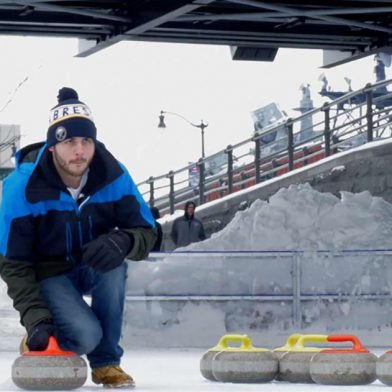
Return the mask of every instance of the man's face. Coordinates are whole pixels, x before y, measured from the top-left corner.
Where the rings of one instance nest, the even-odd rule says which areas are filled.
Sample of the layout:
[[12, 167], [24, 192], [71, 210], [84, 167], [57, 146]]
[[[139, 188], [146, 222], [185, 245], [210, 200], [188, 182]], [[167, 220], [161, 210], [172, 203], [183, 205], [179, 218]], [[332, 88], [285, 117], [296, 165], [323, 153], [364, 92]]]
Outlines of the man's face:
[[74, 137], [60, 142], [49, 148], [53, 155], [54, 164], [60, 175], [63, 174], [73, 177], [81, 177], [87, 170], [93, 158], [95, 150], [95, 144], [92, 138]]
[[193, 204], [189, 204], [191, 205], [188, 205], [187, 210], [187, 215], [191, 217], [192, 216], [194, 215], [195, 207]]

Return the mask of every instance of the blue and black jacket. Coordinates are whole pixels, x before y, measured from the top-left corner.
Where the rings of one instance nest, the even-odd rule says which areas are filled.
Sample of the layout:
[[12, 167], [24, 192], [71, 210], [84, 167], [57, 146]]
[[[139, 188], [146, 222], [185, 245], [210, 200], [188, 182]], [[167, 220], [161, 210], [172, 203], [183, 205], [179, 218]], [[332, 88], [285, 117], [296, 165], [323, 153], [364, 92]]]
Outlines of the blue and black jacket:
[[138, 260], [145, 258], [155, 242], [156, 236], [154, 220], [148, 207], [141, 196], [125, 167], [114, 158], [102, 143], [97, 142], [94, 157], [89, 168], [88, 180], [76, 202], [72, 197], [55, 169], [51, 154], [43, 142], [28, 146], [19, 151], [16, 157], [18, 167], [4, 180], [0, 214], [0, 274], [8, 286], [8, 293], [14, 302], [14, 306], [20, 313], [22, 324], [28, 329], [51, 316], [39, 293], [39, 280], [70, 271], [76, 264], [81, 262], [82, 247], [90, 241], [117, 228], [126, 231], [134, 237], [134, 244], [128, 255], [129, 259]]

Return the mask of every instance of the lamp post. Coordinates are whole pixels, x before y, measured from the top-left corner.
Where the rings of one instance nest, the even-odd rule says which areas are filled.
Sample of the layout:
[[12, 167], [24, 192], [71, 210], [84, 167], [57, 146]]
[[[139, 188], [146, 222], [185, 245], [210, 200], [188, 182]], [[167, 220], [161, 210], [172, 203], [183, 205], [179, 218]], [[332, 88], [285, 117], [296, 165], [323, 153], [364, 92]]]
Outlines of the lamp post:
[[173, 112], [163, 111], [161, 110], [159, 117], [159, 121], [158, 128], [166, 128], [166, 125], [164, 121], [165, 117], [165, 113], [166, 114], [174, 115], [182, 119], [192, 126], [200, 129], [201, 131], [202, 154], [202, 158], [204, 159], [205, 157], [204, 136], [204, 129], [208, 126], [208, 122], [207, 124], [205, 124], [202, 119], [200, 124], [195, 124], [190, 121], [183, 116], [177, 113]]

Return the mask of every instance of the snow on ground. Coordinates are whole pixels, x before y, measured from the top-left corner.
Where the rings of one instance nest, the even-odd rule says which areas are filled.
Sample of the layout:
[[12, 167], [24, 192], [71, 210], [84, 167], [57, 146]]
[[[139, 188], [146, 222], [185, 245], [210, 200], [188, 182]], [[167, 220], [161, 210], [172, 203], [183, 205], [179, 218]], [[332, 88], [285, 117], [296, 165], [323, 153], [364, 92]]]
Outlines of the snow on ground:
[[326, 250], [361, 249], [392, 249], [392, 205], [379, 197], [374, 197], [367, 191], [359, 193], [341, 192], [341, 199], [329, 193], [321, 193], [314, 189], [308, 184], [300, 184], [281, 189], [267, 201], [257, 200], [245, 211], [239, 211], [228, 225], [222, 230], [212, 235], [210, 239], [177, 250], [197, 251], [264, 250]]
[[[236, 384], [212, 382], [204, 379], [201, 375], [199, 369], [199, 361], [204, 352], [200, 350], [153, 350], [135, 351], [129, 350], [122, 363], [123, 368], [133, 376], [136, 382], [136, 391], [141, 392], [239, 392], [255, 391], [272, 392], [284, 391], [289, 392], [312, 392], [316, 391], [329, 392], [366, 392], [379, 391], [387, 387], [378, 381], [366, 386], [327, 386], [312, 384], [291, 384], [276, 381], [262, 384]], [[19, 390], [10, 380], [11, 365], [17, 354], [13, 352], [2, 352], [0, 358], [0, 391], [14, 391]], [[80, 391], [105, 391], [102, 387], [92, 383], [90, 377]]]
[[[287, 333], [302, 331], [309, 333], [353, 333], [358, 335], [365, 345], [389, 345], [392, 331], [389, 312], [392, 273], [390, 252], [370, 252], [375, 249], [392, 249], [392, 205], [379, 197], [374, 197], [368, 192], [357, 193], [341, 192], [341, 198], [315, 190], [309, 184], [293, 185], [280, 190], [267, 201], [257, 200], [246, 210], [238, 212], [228, 225], [209, 239], [177, 250], [173, 253], [161, 254], [157, 263], [139, 263], [133, 267], [129, 286], [133, 295], [162, 296], [144, 304], [140, 301], [129, 302], [129, 314], [136, 315], [127, 326], [128, 343], [135, 345], [142, 342], [154, 348], [161, 342], [175, 342], [178, 347], [206, 347], [226, 332], [247, 333], [263, 346], [275, 344]], [[295, 296], [296, 284], [291, 273], [297, 264], [295, 260], [300, 260], [299, 286], [302, 294], [295, 309], [291, 300], [270, 300], [266, 297], [286, 294]], [[164, 300], [169, 296], [202, 296], [204, 301], [183, 303], [174, 298], [170, 301]], [[222, 295], [236, 295], [236, 301], [219, 301]], [[249, 295], [252, 301], [243, 301], [239, 297]], [[362, 252], [338, 252], [342, 250], [362, 250]], [[251, 252], [268, 251], [258, 255]], [[304, 252], [291, 254], [291, 250]], [[321, 298], [328, 295], [328, 300]]]

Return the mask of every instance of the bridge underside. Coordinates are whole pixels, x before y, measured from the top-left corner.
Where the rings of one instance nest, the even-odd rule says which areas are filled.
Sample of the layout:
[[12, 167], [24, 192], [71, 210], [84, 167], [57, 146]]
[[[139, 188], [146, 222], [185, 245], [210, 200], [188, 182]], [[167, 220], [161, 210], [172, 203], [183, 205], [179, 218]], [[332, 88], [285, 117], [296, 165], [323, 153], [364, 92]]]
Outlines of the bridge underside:
[[130, 40], [227, 45], [231, 46], [233, 58], [251, 60], [273, 60], [279, 48], [310, 48], [342, 51], [352, 58], [362, 57], [381, 50], [387, 50], [391, 43], [392, 35], [392, 4], [385, 0], [372, 1], [352, 0], [339, 1], [335, 0], [258, 1], [254, 0], [197, 0], [193, 1], [177, 0], [138, 0], [134, 1], [102, 0], [98, 1], [88, 0], [20, 0], [16, 1], [0, 0], [0, 34], [76, 37], [88, 40], [92, 44], [78, 55], [85, 56], [123, 40]]

